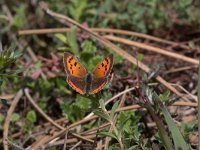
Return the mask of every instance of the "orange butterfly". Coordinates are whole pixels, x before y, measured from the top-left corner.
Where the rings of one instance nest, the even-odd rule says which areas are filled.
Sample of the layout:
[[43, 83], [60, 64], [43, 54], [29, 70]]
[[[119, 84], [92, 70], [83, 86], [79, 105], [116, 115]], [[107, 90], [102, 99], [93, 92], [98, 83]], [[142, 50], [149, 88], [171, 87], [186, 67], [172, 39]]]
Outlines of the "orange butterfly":
[[100, 91], [103, 87], [108, 81], [108, 77], [111, 71], [113, 64], [113, 55], [111, 54], [107, 57], [102, 60], [96, 67], [92, 72], [93, 73], [88, 73], [88, 72], [82, 64], [78, 62], [78, 60], [70, 53], [65, 51], [63, 61], [64, 62], [65, 70], [67, 75], [67, 79], [66, 80], [71, 87], [79, 93], [81, 94], [85, 94], [89, 95], [90, 94], [94, 94]]

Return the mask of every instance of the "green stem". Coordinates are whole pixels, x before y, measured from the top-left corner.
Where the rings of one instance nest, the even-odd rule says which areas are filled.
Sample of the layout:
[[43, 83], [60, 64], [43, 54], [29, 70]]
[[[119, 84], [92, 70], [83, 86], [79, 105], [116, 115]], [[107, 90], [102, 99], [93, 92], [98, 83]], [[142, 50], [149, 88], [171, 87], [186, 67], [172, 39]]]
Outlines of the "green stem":
[[164, 144], [166, 149], [169, 150], [173, 150], [174, 148], [170, 138], [169, 138], [168, 134], [165, 129], [164, 126], [165, 128], [165, 126], [160, 118], [156, 115], [154, 110], [151, 105], [149, 101], [147, 100], [145, 104], [146, 104], [145, 106], [150, 113], [158, 128], [158, 131], [162, 140]]

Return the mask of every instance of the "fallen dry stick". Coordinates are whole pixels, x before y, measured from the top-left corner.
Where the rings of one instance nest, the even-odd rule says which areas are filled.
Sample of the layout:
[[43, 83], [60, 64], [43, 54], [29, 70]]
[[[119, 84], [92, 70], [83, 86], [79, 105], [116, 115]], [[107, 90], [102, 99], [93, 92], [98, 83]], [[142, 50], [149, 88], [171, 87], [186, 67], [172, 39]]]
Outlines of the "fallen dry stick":
[[8, 134], [10, 122], [12, 117], [11, 117], [15, 109], [15, 108], [23, 94], [22, 90], [20, 90], [16, 95], [14, 99], [11, 104], [11, 105], [7, 113], [7, 115], [4, 123], [3, 132], [3, 142], [4, 150], [8, 150], [8, 140], [7, 142], [8, 138]]
[[192, 64], [198, 65], [199, 63], [199, 61], [195, 59], [179, 54], [172, 52], [156, 47], [141, 43], [137, 42], [122, 38], [111, 35], [108, 35], [103, 37], [107, 38], [106, 39], [117, 42], [131, 46], [133, 46], [150, 51], [161, 54], [167, 56], [178, 59], [185, 61]]
[[[93, 32], [108, 33], [124, 35], [133, 36], [149, 40], [165, 44], [173, 45], [177, 45], [183, 48], [188, 49], [189, 49], [189, 47], [181, 43], [179, 43], [163, 39], [149, 35], [141, 33], [130, 31], [118, 29], [104, 28], [91, 28], [91, 29]], [[68, 28], [49, 28], [47, 29], [36, 29], [26, 30], [22, 30], [17, 33], [20, 35], [27, 35], [40, 34], [57, 33], [63, 33], [68, 32], [72, 29]], [[79, 29], [78, 31], [80, 31]]]

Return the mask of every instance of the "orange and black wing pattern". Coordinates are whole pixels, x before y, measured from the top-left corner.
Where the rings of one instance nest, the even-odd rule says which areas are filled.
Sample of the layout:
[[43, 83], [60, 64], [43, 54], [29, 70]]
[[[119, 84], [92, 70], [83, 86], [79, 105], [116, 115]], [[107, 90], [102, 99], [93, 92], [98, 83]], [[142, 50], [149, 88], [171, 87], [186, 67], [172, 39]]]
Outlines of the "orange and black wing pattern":
[[80, 63], [79, 62], [71, 53], [67, 52], [64, 53], [63, 61], [65, 68], [66, 73], [67, 75], [67, 79], [66, 79], [69, 85], [75, 90], [79, 93], [81, 94], [85, 94], [86, 91], [85, 86], [86, 88], [85, 78], [88, 73], [84, 66]]
[[104, 86], [107, 82], [108, 81], [108, 77], [112, 69], [113, 63], [113, 56], [111, 53], [110, 55], [102, 60], [96, 67], [92, 73], [93, 79], [91, 86], [90, 94], [94, 94], [100, 91]]
[[100, 78], [105, 77], [109, 75], [112, 69], [113, 63], [113, 56], [111, 53], [110, 55], [102, 60], [96, 67], [93, 71], [92, 74], [94, 78]]

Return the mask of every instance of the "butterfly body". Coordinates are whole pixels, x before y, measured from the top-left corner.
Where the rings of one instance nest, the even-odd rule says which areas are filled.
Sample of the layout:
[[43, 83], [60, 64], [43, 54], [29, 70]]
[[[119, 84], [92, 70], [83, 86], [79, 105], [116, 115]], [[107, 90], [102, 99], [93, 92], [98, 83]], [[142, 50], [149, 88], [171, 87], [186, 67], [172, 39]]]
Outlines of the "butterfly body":
[[110, 73], [112, 68], [113, 62], [113, 56], [112, 54], [105, 58], [103, 61], [99, 63], [92, 73], [88, 73], [88, 72], [83, 65], [79, 63], [77, 59], [70, 53], [69, 52], [65, 52], [64, 55], [64, 60], [63, 58], [66, 73], [67, 75], [67, 81], [69, 85], [79, 93], [88, 95], [90, 94], [94, 94], [101, 90], [103, 87], [108, 81], [108, 76]]

